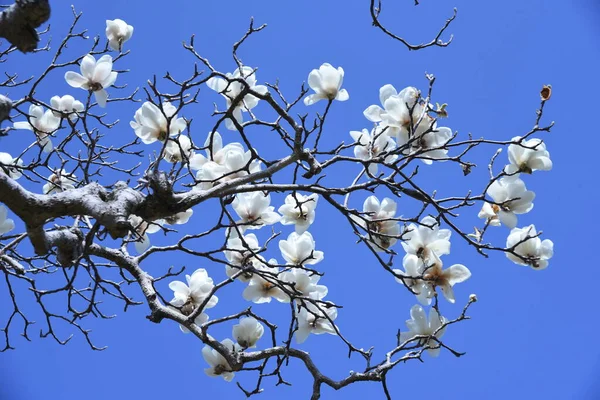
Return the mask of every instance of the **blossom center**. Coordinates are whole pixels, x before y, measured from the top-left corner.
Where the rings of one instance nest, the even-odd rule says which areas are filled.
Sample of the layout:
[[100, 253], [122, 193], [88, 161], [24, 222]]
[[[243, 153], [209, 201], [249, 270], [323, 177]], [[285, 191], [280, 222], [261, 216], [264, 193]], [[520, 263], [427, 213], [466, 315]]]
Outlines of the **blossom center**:
[[89, 90], [95, 92], [103, 89], [103, 87], [100, 83], [96, 82], [90, 82], [89, 85]]

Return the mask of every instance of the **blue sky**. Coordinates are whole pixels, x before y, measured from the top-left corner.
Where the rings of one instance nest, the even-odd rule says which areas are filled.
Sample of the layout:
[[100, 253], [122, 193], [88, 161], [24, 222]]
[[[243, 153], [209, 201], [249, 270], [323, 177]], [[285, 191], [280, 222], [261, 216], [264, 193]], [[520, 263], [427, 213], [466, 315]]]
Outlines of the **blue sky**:
[[[429, 40], [456, 5], [459, 15], [449, 29], [455, 40], [447, 49], [433, 48], [410, 52], [369, 25], [368, 0], [306, 0], [301, 2], [185, 1], [178, 7], [154, 6], [140, 0], [91, 2], [74, 1], [75, 8], [84, 12], [82, 23], [92, 35], [103, 35], [106, 19], [122, 18], [135, 27], [133, 38], [125, 45], [132, 51], [122, 64], [132, 72], [120, 76], [117, 83], [141, 87], [153, 74], [185, 77], [191, 73], [193, 60], [180, 44], [196, 33], [196, 48], [223, 73], [235, 69], [230, 48], [247, 28], [250, 17], [269, 26], [239, 52], [245, 64], [258, 68], [258, 80], [272, 82], [279, 78], [283, 92], [293, 97], [311, 69], [325, 62], [345, 68], [344, 86], [350, 94], [349, 102], [335, 104], [323, 140], [328, 145], [350, 140], [349, 131], [370, 127], [362, 112], [367, 106], [378, 103], [378, 89], [383, 85], [427, 87], [424, 72], [437, 76], [434, 101], [449, 103], [450, 116], [445, 123], [460, 134], [507, 141], [532, 129], [542, 84], [553, 84], [553, 96], [545, 108], [545, 122], [556, 121], [554, 130], [543, 136], [554, 163], [554, 170], [527, 177], [527, 188], [536, 192], [535, 209], [520, 218], [519, 226], [532, 223], [556, 244], [549, 269], [538, 271], [516, 265], [498, 253], [485, 260], [454, 237], [453, 250], [446, 262], [467, 264], [474, 276], [456, 288], [457, 304], [444, 303], [442, 309], [450, 318], [457, 316], [470, 293], [476, 293], [480, 301], [471, 308], [472, 320], [456, 325], [444, 335], [445, 342], [468, 354], [458, 359], [446, 352], [436, 359], [424, 356], [425, 363], [412, 362], [398, 367], [389, 376], [390, 391], [397, 396], [442, 396], [447, 399], [595, 399], [600, 395], [596, 382], [600, 367], [600, 350], [591, 336], [598, 329], [595, 284], [599, 278], [593, 254], [597, 172], [595, 152], [600, 140], [593, 127], [594, 95], [600, 91], [597, 75], [600, 57], [598, 42], [600, 9], [592, 0], [575, 2], [506, 0], [500, 3], [459, 0], [443, 3], [424, 0], [415, 8], [410, 1], [384, 1], [383, 23], [413, 42]], [[35, 336], [31, 343], [15, 338], [16, 351], [0, 354], [0, 398], [15, 400], [49, 399], [162, 398], [244, 398], [235, 384], [205, 377], [200, 343], [191, 336], [181, 334], [175, 323], [152, 324], [145, 319], [146, 306], [136, 307], [124, 314], [120, 305], [107, 301], [107, 309], [118, 316], [111, 320], [87, 320], [96, 344], [109, 346], [105, 352], [92, 352], [79, 334], [66, 347]], [[344, 333], [359, 347], [376, 346], [376, 358], [393, 345], [397, 328], [403, 328], [415, 299], [378, 266], [365, 248], [353, 245], [353, 236], [338, 215], [321, 203], [317, 209], [317, 221], [311, 230], [326, 259], [318, 266], [327, 274], [321, 281], [329, 287], [329, 299], [344, 306], [337, 320]], [[455, 165], [435, 165], [423, 174], [423, 186], [447, 194], [463, 194], [469, 187], [479, 191], [485, 181], [487, 162], [496, 149], [492, 146], [478, 149], [472, 159], [479, 167], [465, 179]], [[347, 359], [345, 347], [335, 336], [311, 336], [302, 348], [309, 350], [323, 371], [338, 379], [362, 366], [358, 358]], [[284, 376], [293, 387], [276, 387], [267, 379], [261, 399], [307, 399], [311, 381], [298, 363], [292, 363]], [[219, 97], [206, 89], [193, 113], [195, 136], [203, 138], [215, 121], [208, 116]], [[323, 399], [351, 399], [384, 398], [379, 383], [356, 384], [339, 392], [324, 388]], [[224, 275], [221, 266], [174, 256], [155, 260], [144, 268], [157, 275], [171, 263], [193, 270], [202, 266], [217, 277]], [[19, 71], [23, 77], [40, 72], [49, 55], [16, 56], [2, 71]], [[122, 123], [106, 136], [134, 135], [128, 124], [138, 106], [109, 104], [106, 111]], [[239, 294], [244, 286], [237, 285], [220, 296], [221, 304], [211, 312], [211, 318], [248, 306]], [[55, 1], [51, 20], [53, 43], [63, 36], [72, 18], [68, 5]], [[41, 86], [38, 95], [43, 98], [66, 93], [79, 94], [64, 83], [61, 72]], [[258, 151], [273, 155], [271, 132], [252, 132]], [[281, 304], [257, 305], [255, 310], [283, 322], [287, 308]], [[17, 132], [0, 142], [2, 152], [23, 148]], [[329, 175], [331, 184], [349, 184], [356, 172]], [[487, 239], [503, 245], [508, 230], [497, 227]], [[466, 230], [477, 224], [475, 207], [461, 224]], [[67, 50], [76, 57], [85, 53], [87, 47], [78, 42]], [[200, 208], [194, 215], [194, 227], [202, 225]], [[251, 376], [238, 374], [241, 383], [252, 384]], [[321, 111], [324, 105], [320, 103], [301, 112]], [[0, 288], [0, 298], [6, 303], [5, 288]], [[159, 287], [170, 297], [166, 284]], [[363, 198], [353, 200], [358, 208]], [[218, 333], [230, 335], [229, 328]], [[33, 304], [24, 303], [34, 313]]]

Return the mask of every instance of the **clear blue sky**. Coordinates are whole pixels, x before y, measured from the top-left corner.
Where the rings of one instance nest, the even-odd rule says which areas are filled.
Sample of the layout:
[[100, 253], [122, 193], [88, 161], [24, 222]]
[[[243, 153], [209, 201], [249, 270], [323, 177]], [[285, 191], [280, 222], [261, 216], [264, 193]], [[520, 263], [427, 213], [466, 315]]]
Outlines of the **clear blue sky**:
[[[555, 244], [555, 255], [547, 270], [537, 272], [514, 264], [498, 253], [485, 260], [454, 238], [453, 249], [446, 262], [466, 264], [472, 271], [472, 279], [456, 287], [457, 305], [442, 304], [449, 317], [457, 316], [470, 293], [476, 293], [481, 300], [470, 309], [473, 319], [449, 329], [444, 340], [467, 355], [459, 359], [444, 351], [437, 360], [424, 356], [425, 363], [412, 362], [394, 369], [389, 378], [390, 390], [399, 398], [442, 396], [446, 399], [600, 399], [600, 387], [596, 385], [600, 366], [600, 347], [596, 345], [598, 264], [594, 257], [598, 171], [596, 155], [600, 137], [594, 129], [595, 95], [599, 93], [600, 7], [591, 0], [574, 2], [540, 0], [491, 2], [422, 0], [417, 8], [409, 1], [384, 0], [383, 22], [412, 41], [428, 40], [456, 5], [460, 14], [449, 30], [456, 37], [449, 47], [410, 52], [369, 25], [368, 0], [240, 1], [192, 1], [164, 3], [137, 0], [96, 2], [77, 0], [74, 7], [85, 12], [82, 22], [91, 35], [104, 35], [105, 19], [122, 18], [135, 27], [133, 38], [125, 46], [133, 51], [124, 64], [133, 71], [116, 82], [140, 87], [152, 74], [185, 77], [192, 71], [192, 59], [180, 45], [195, 32], [197, 48], [222, 72], [234, 70], [230, 47], [246, 29], [251, 16], [270, 27], [252, 39], [240, 54], [245, 63], [257, 68], [260, 82], [280, 80], [284, 91], [291, 97], [311, 70], [325, 61], [344, 68], [349, 102], [335, 104], [324, 140], [330, 144], [350, 140], [349, 131], [370, 127], [362, 112], [367, 106], [378, 103], [378, 88], [388, 82], [399, 88], [411, 85], [426, 89], [425, 71], [437, 75], [434, 101], [450, 103], [448, 125], [461, 133], [503, 140], [525, 133], [533, 126], [541, 85], [551, 83], [555, 92], [546, 109], [545, 121], [557, 121], [553, 133], [544, 135], [555, 169], [527, 177], [527, 187], [536, 192], [535, 209], [520, 218], [520, 226], [534, 222]], [[119, 305], [108, 302], [109, 310], [118, 315], [114, 320], [87, 320], [97, 344], [109, 346], [105, 352], [92, 352], [79, 334], [65, 347], [33, 334], [33, 343], [16, 338], [17, 351], [0, 354], [0, 398], [13, 400], [54, 399], [211, 399], [244, 398], [235, 384], [205, 377], [200, 343], [192, 336], [181, 334], [174, 323], [151, 324], [144, 317], [148, 309], [144, 305], [123, 313]], [[415, 298], [392, 281], [363, 247], [355, 246], [347, 227], [322, 202], [312, 232], [326, 259], [319, 266], [328, 273], [321, 281], [329, 286], [329, 299], [345, 306], [337, 319], [342, 330], [357, 345], [383, 351], [394, 344], [396, 328], [403, 328]], [[462, 194], [470, 187], [481, 189], [488, 159], [495, 147], [478, 150], [476, 171], [466, 180], [454, 165], [434, 165], [424, 186], [444, 194]], [[338, 379], [362, 365], [357, 357], [348, 362], [343, 344], [333, 336], [311, 336], [302, 348], [309, 350], [322, 370]], [[295, 362], [284, 374], [294, 387], [275, 387], [267, 379], [261, 399], [307, 399], [310, 376]], [[339, 392], [324, 388], [323, 399], [361, 399], [384, 398], [379, 383], [357, 384]], [[214, 102], [223, 100], [206, 90], [194, 116], [195, 133], [202, 138], [214, 123], [208, 116]], [[39, 72], [49, 56], [42, 54], [16, 58], [1, 70], [22, 72], [22, 77]], [[72, 18], [67, 2], [53, 1], [52, 33], [55, 43], [65, 32]], [[110, 105], [106, 111], [123, 122], [107, 135], [134, 135], [128, 124], [137, 106]], [[222, 267], [170, 257], [144, 266], [154, 275], [170, 264], [209, 268], [217, 278], [223, 275]], [[247, 306], [235, 287], [211, 313], [212, 318]], [[40, 89], [40, 97], [78, 92], [65, 84], [59, 75]], [[288, 308], [276, 304], [254, 307], [267, 315], [283, 315]], [[18, 132], [0, 142], [0, 149], [18, 149]], [[271, 132], [254, 135], [259, 151], [269, 146]], [[488, 238], [503, 244], [508, 230], [497, 227]], [[331, 182], [348, 183], [354, 173], [329, 177]], [[465, 230], [477, 223], [476, 218], [465, 214]], [[83, 55], [84, 47], [71, 46], [68, 54]], [[242, 383], [254, 382], [250, 375], [236, 374]], [[1, 304], [6, 304], [5, 287], [0, 288]], [[202, 212], [197, 209], [192, 221], [198, 223]], [[323, 110], [321, 103], [306, 111]]]

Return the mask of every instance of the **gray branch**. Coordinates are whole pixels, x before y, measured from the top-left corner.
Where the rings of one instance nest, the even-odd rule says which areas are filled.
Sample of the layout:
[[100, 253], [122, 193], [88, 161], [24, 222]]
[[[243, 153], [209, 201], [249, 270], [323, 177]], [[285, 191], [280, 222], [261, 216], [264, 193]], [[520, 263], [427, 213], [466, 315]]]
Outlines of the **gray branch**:
[[14, 4], [3, 11], [0, 15], [0, 36], [8, 40], [11, 44], [24, 53], [31, 52], [35, 50], [39, 41], [39, 37], [35, 29], [39, 27], [49, 19], [50, 15], [50, 6], [48, 0], [16, 0]]

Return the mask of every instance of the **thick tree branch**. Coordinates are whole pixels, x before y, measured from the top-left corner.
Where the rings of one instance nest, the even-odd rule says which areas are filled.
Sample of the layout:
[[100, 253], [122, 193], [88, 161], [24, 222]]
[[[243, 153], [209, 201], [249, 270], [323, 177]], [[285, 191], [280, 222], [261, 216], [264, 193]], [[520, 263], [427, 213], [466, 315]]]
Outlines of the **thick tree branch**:
[[0, 36], [8, 40], [11, 44], [24, 53], [31, 52], [35, 50], [39, 41], [39, 37], [35, 29], [47, 21], [50, 16], [50, 9], [49, 0], [15, 0], [15, 3], [9, 7], [0, 14]]

